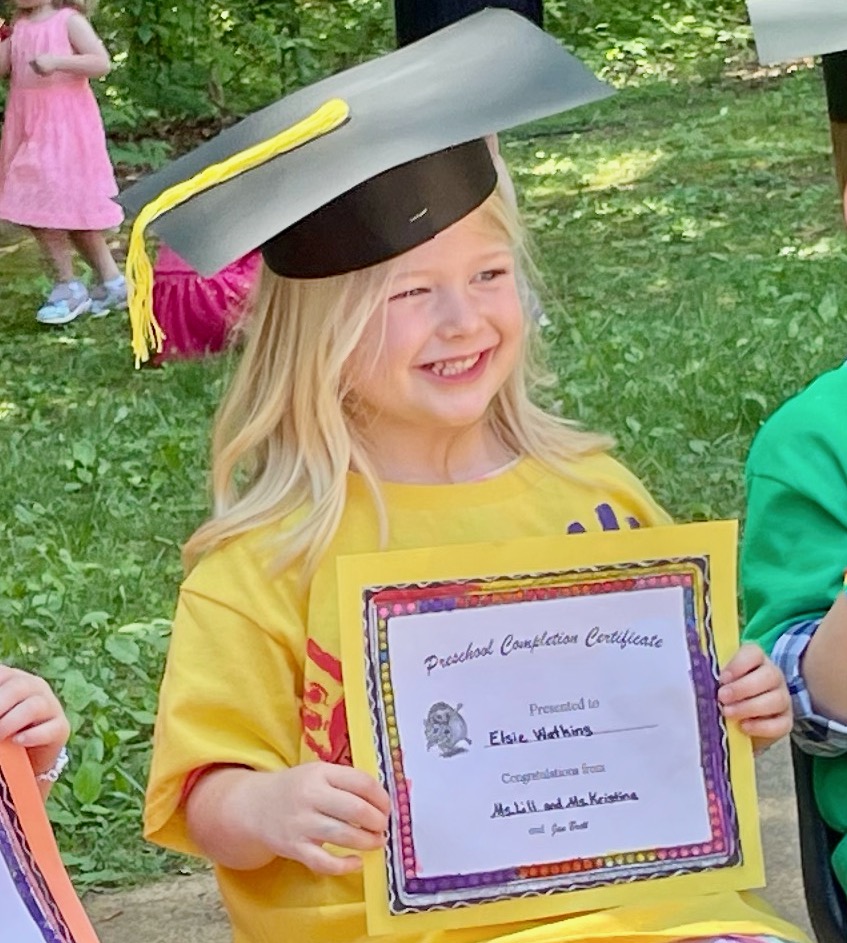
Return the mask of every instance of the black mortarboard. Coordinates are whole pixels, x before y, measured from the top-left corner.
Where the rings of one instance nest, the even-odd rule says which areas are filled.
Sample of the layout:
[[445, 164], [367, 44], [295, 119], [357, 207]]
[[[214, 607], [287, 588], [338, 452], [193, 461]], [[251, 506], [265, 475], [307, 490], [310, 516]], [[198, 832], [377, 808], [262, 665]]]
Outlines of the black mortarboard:
[[611, 95], [613, 90], [599, 81], [545, 32], [514, 12], [489, 9], [467, 18], [412, 45], [304, 88], [256, 113], [124, 192], [121, 201], [130, 214], [138, 214], [126, 264], [135, 296], [132, 306], [135, 357], [146, 360], [148, 333], [156, 346], [160, 342], [149, 306], [149, 267], [143, 254], [143, 229], [148, 225], [198, 271], [209, 275], [261, 245], [268, 266], [282, 276], [313, 278], [341, 274], [392, 258], [426, 241], [479, 206], [495, 187], [496, 177], [483, 137]]

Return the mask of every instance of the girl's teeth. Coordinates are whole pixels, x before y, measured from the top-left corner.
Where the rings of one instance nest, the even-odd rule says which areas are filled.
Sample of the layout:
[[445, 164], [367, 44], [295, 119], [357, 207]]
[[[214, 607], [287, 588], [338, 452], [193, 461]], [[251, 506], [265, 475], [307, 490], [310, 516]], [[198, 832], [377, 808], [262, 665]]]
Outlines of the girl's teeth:
[[480, 355], [476, 354], [460, 360], [446, 361], [439, 361], [434, 363], [431, 368], [432, 372], [439, 376], [448, 376], [457, 375], [465, 372], [473, 367], [478, 362]]

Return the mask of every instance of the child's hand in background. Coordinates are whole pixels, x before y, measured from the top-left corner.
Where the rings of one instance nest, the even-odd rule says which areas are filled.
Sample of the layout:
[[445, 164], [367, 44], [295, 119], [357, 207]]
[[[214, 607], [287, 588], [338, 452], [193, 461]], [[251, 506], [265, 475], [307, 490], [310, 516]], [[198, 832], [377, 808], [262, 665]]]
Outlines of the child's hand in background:
[[51, 75], [57, 71], [58, 61], [57, 57], [49, 54], [42, 54], [31, 60], [30, 65], [37, 74], [42, 77], [46, 77]]
[[52, 768], [69, 735], [69, 724], [61, 705], [49, 685], [44, 679], [24, 671], [0, 665], [0, 740], [10, 740], [26, 748], [34, 774], [40, 774]]
[[792, 726], [792, 706], [785, 679], [781, 672], [756, 644], [744, 644], [736, 653], [722, 671], [719, 680], [718, 698], [724, 717], [738, 722], [741, 730], [753, 739], [755, 752], [760, 753], [789, 733]]

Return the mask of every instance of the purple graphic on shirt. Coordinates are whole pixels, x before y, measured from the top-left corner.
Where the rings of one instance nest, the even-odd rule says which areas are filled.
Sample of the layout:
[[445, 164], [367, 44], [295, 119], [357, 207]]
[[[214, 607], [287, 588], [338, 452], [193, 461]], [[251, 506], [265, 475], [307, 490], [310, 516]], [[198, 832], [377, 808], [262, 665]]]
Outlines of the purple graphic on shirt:
[[[601, 503], [595, 507], [595, 513], [600, 526], [603, 531], [616, 531], [621, 529], [620, 523], [614, 510], [609, 504]], [[586, 526], [577, 521], [569, 523], [567, 529], [567, 533], [572, 534], [588, 532]], [[629, 516], [625, 518], [625, 522], [630, 529], [639, 529], [641, 526], [640, 522], [634, 517]]]

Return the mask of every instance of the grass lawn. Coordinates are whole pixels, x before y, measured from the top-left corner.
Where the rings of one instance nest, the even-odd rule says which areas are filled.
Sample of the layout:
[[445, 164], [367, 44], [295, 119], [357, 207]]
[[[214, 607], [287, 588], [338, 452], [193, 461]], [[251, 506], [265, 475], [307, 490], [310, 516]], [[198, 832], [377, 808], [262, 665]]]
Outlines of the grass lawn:
[[[557, 378], [555, 398], [564, 414], [615, 435], [622, 456], [679, 520], [743, 515], [743, 459], [759, 423], [783, 398], [847, 355], [846, 246], [831, 166], [824, 93], [818, 72], [803, 71], [763, 83], [738, 79], [712, 85], [652, 84], [504, 140], [541, 262], [551, 358]], [[0, 458], [4, 472], [0, 485], [0, 658], [51, 677], [74, 720], [71, 774], [56, 787], [51, 810], [67, 860], [81, 885], [131, 882], [183, 864], [142, 845], [139, 818], [157, 684], [180, 573], [178, 545], [206, 514], [206, 447], [210, 421], [227, 376], [227, 359], [133, 371], [125, 317], [81, 321], [62, 329], [41, 329], [33, 317], [46, 286], [31, 244], [7, 233], [0, 247]]]

